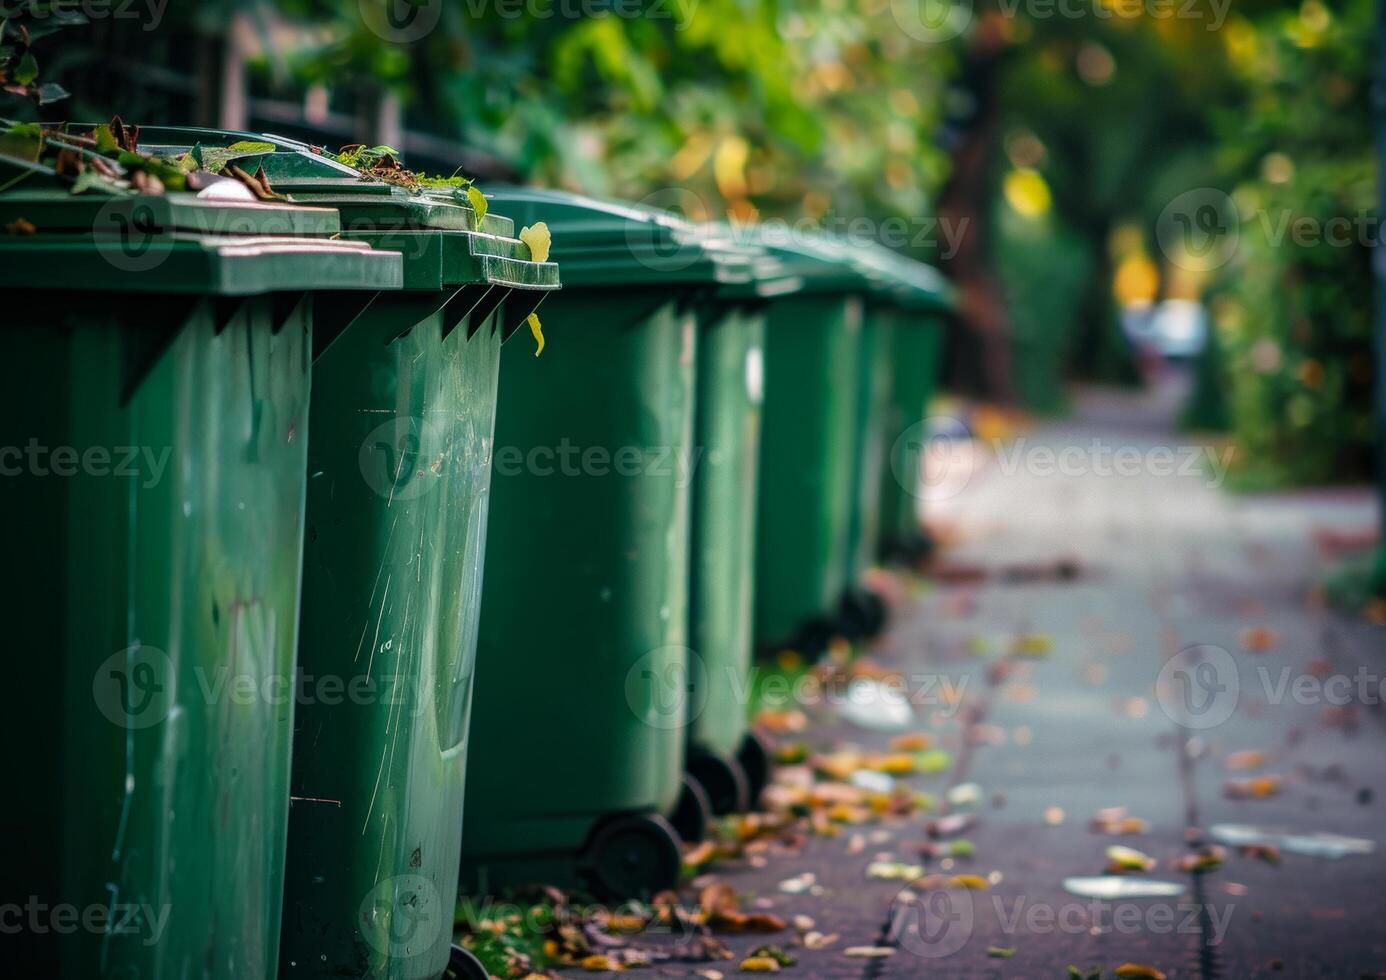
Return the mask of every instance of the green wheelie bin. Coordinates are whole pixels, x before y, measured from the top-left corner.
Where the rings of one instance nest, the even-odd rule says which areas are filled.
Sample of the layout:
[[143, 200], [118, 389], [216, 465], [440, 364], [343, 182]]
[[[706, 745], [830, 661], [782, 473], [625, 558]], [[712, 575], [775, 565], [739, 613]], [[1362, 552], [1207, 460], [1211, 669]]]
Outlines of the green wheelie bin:
[[852, 258], [872, 284], [863, 325], [856, 408], [856, 447], [849, 541], [849, 588], [840, 613], [845, 634], [859, 638], [874, 635], [885, 625], [885, 602], [863, 582], [866, 572], [883, 557], [909, 557], [901, 550], [908, 546], [919, 555], [923, 536], [912, 508], [920, 495], [919, 452], [928, 436], [919, 431], [924, 424], [924, 406], [932, 390], [940, 342], [940, 325], [935, 317], [948, 308], [947, 284], [936, 270], [875, 243], [864, 244], [852, 251]]
[[705, 793], [713, 814], [744, 811], [752, 806], [771, 775], [769, 751], [749, 727], [749, 690], [751, 666], [755, 528], [764, 376], [764, 340], [766, 308], [799, 290], [801, 283], [764, 249], [744, 242], [737, 227], [704, 226], [705, 244], [728, 270], [719, 289], [700, 303], [694, 442], [699, 461], [693, 484], [689, 601], [690, 695], [686, 769]]
[[[246, 168], [263, 169], [274, 191], [339, 210], [346, 237], [397, 250], [404, 256], [404, 291], [380, 297], [318, 353], [314, 363], [300, 651], [303, 695], [298, 705], [279, 977], [356, 975], [395, 980], [432, 980], [450, 966], [463, 977], [486, 975], [451, 947], [459, 865], [467, 737], [488, 512], [498, 371], [502, 343], [558, 282], [555, 264], [531, 261], [508, 218], [478, 214], [446, 191], [427, 194], [364, 179], [336, 162], [281, 140], [277, 151], [245, 159]], [[224, 134], [244, 147], [256, 138]]]
[[140, 195], [103, 176], [74, 184], [73, 175], [145, 168], [126, 156], [99, 164], [79, 143], [63, 158], [64, 178], [42, 163], [0, 158], [0, 279], [5, 285], [4, 335], [14, 365], [0, 407], [7, 431], [3, 483], [15, 574], [8, 589], [19, 685], [5, 724], [19, 769], [10, 803], [22, 813], [25, 838], [12, 842], [4, 874], [18, 877], [35, 926], [7, 939], [6, 960], [28, 977], [272, 977], [277, 967], [288, 797], [314, 321], [328, 309], [338, 316], [401, 284], [400, 255], [334, 239], [340, 225], [335, 211], [256, 201], [242, 185], [205, 176], [203, 190]]
[[857, 433], [865, 303], [872, 287], [849, 247], [818, 235], [764, 227], [753, 237], [778, 257], [789, 272], [803, 280], [802, 289], [769, 305], [766, 318], [765, 381], [757, 516], [754, 637], [761, 649], [794, 648], [816, 657], [844, 627], [841, 611], [853, 595], [851, 540], [858, 447]]
[[928, 439], [928, 406], [936, 390], [945, 325], [953, 309], [953, 292], [945, 277], [933, 267], [891, 251], [882, 246], [868, 252], [868, 262], [880, 269], [885, 277], [878, 290], [873, 314], [890, 335], [891, 356], [888, 368], [888, 397], [881, 418], [883, 429], [879, 443], [886, 449], [879, 479], [879, 518], [875, 521], [877, 557], [913, 565], [927, 558], [932, 546], [923, 529], [918, 510], [923, 491], [920, 454]]
[[[847, 586], [839, 605], [839, 629], [851, 639], [875, 636], [885, 625], [886, 609], [883, 599], [864, 583], [867, 571], [876, 564], [880, 518], [879, 503], [886, 454], [884, 421], [890, 400], [895, 335], [880, 310], [879, 285], [873, 278], [873, 292], [865, 299], [855, 390], [851, 501], [849, 509]], [[874, 272], [867, 266], [866, 275]]]
[[493, 500], [478, 651], [477, 684], [484, 694], [473, 708], [472, 733], [488, 746], [469, 766], [463, 849], [463, 888], [477, 895], [535, 880], [584, 887], [607, 896], [627, 897], [676, 885], [681, 864], [681, 839], [665, 815], [703, 812], [683, 771], [688, 669], [689, 504], [696, 461], [691, 450], [697, 338], [697, 301], [713, 289], [712, 260], [683, 222], [649, 211], [546, 190], [494, 190], [493, 206], [526, 221], [542, 216], [553, 232], [553, 255], [563, 269], [564, 290], [545, 305], [546, 348], [540, 359], [519, 347], [502, 356]]

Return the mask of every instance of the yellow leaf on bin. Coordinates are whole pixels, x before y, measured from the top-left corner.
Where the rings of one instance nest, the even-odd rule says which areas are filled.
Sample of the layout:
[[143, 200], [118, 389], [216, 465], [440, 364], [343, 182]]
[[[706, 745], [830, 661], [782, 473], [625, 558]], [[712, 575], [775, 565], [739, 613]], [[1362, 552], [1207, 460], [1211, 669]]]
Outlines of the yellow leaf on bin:
[[545, 341], [542, 329], [542, 325], [537, 313], [530, 313], [527, 320], [530, 330], [537, 344], [535, 352], [535, 358], [539, 357], [545, 346]]
[[529, 249], [532, 260], [538, 262], [547, 262], [551, 246], [551, 235], [546, 222], [539, 221], [532, 226], [523, 227], [518, 237]]

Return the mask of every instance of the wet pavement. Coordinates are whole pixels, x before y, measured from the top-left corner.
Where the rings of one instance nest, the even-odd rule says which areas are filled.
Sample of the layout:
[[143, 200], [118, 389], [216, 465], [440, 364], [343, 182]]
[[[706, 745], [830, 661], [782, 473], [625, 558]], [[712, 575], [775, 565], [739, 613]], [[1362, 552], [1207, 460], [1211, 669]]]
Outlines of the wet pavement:
[[[1185, 465], [1197, 450], [1167, 427], [1168, 404], [1159, 397], [1097, 393], [1083, 397], [1074, 419], [1026, 431], [1014, 452], [975, 458], [973, 467], [937, 482], [929, 510], [955, 537], [942, 580], [896, 584], [892, 627], [867, 655], [902, 676], [915, 717], [902, 730], [924, 732], [952, 757], [949, 772], [903, 780], [939, 800], [934, 811], [814, 836], [756, 862], [722, 862], [713, 873], [739, 891], [744, 909], [811, 917], [813, 930], [838, 938], [818, 950], [794, 944], [792, 928], [778, 935], [719, 937], [739, 955], [764, 942], [778, 943], [799, 960], [784, 974], [809, 977], [1066, 977], [1070, 965], [1110, 977], [1125, 963], [1173, 977], [1359, 977], [1386, 972], [1386, 857], [1381, 850], [1334, 859], [1297, 853], [1282, 840], [1278, 863], [1228, 845], [1221, 867], [1199, 874], [1175, 866], [1224, 825], [1250, 825], [1298, 834], [1331, 833], [1380, 842], [1386, 774], [1386, 715], [1380, 707], [1386, 628], [1321, 608], [1311, 597], [1324, 568], [1314, 537], [1325, 528], [1356, 529], [1372, 523], [1370, 494], [1346, 491], [1241, 498], [1221, 492], [1206, 466]], [[1124, 880], [1174, 882], [1177, 897], [1094, 900], [1066, 891], [1065, 878], [1102, 875], [1111, 844], [1137, 848], [1157, 864]], [[837, 703], [802, 704], [810, 724], [800, 738], [820, 753], [854, 745], [883, 753], [896, 733], [847, 723]], [[976, 813], [972, 857], [921, 859], [928, 823], [947, 811]], [[975, 874], [987, 880], [986, 890], [867, 879], [867, 865], [881, 860], [925, 865], [926, 874]], [[654, 975], [735, 975], [736, 960], [658, 965]], [[1116, 806], [1145, 825], [1117, 835], [1093, 830], [1093, 815]], [[785, 881], [811, 873], [812, 890], [789, 895]], [[885, 956], [848, 956], [852, 947], [879, 947]], [[867, 720], [886, 728], [884, 709]]]

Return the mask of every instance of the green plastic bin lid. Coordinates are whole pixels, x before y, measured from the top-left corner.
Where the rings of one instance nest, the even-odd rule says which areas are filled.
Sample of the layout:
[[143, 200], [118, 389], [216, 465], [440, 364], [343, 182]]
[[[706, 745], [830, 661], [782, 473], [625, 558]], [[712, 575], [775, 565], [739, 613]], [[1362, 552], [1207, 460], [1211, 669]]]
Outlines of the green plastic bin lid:
[[795, 228], [780, 223], [733, 226], [738, 239], [758, 245], [779, 261], [785, 273], [799, 279], [804, 292], [869, 293], [875, 288], [872, 279], [859, 259], [859, 250], [850, 243], [818, 231]]
[[340, 213], [341, 237], [399, 251], [404, 255], [404, 289], [437, 289], [483, 283], [523, 290], [548, 291], [560, 288], [558, 265], [552, 261], [534, 262], [526, 245], [514, 236], [515, 224], [510, 218], [488, 211], [480, 221], [465, 195], [451, 189], [414, 189], [371, 179], [307, 144], [274, 135], [180, 127], [153, 127], [140, 130], [141, 146], [154, 154], [177, 155], [193, 151], [231, 154], [221, 158], [251, 173], [262, 169], [273, 191], [284, 194], [296, 203], [329, 207]]
[[523, 187], [490, 188], [492, 204], [524, 224], [545, 221], [552, 235], [552, 254], [562, 269], [565, 283], [573, 287], [624, 285], [706, 287], [734, 281], [750, 282], [749, 273], [735, 264], [722, 262], [695, 225], [666, 212], [629, 203], [600, 200], [562, 191]]
[[734, 281], [729, 274], [720, 293], [728, 296], [767, 299], [787, 295], [803, 288], [803, 278], [791, 273], [780, 259], [741, 233], [744, 227], [725, 223], [708, 222], [696, 226], [703, 244], [725, 268], [737, 270], [738, 278]]
[[0, 282], [11, 287], [249, 295], [279, 291], [399, 289], [402, 281], [401, 255], [363, 243], [336, 239], [339, 220], [334, 210], [226, 197], [240, 192], [229, 182], [221, 182], [199, 194], [180, 192], [152, 195], [96, 187], [78, 195], [47, 165], [5, 157], [0, 159], [6, 190], [0, 193], [0, 223], [8, 232], [0, 237]]
[[881, 244], [873, 244], [859, 252], [861, 263], [876, 285], [877, 297], [883, 302], [902, 309], [950, 312], [954, 310], [956, 299], [953, 287], [939, 270], [925, 263], [905, 256]]

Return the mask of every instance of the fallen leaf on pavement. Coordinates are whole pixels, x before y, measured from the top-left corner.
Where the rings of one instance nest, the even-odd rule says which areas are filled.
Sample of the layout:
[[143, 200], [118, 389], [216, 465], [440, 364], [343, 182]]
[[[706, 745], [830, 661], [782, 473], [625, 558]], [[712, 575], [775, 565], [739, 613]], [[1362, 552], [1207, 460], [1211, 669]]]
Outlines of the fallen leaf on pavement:
[[1150, 829], [1146, 820], [1129, 815], [1125, 807], [1109, 807], [1097, 811], [1090, 824], [1091, 831], [1113, 835], [1132, 835], [1145, 833]]
[[1117, 977], [1133, 980], [1166, 980], [1166, 974], [1154, 967], [1149, 965], [1132, 963], [1125, 963], [1116, 967], [1114, 971]]
[[739, 967], [742, 972], [779, 972], [781, 968], [780, 964], [774, 959], [769, 957], [756, 957], [752, 956], [742, 960]]
[[1153, 870], [1156, 865], [1155, 859], [1138, 850], [1120, 845], [1114, 845], [1106, 848], [1106, 857], [1108, 862], [1106, 870], [1113, 873], [1134, 872], [1144, 872]]
[[1215, 844], [1210, 844], [1202, 847], [1194, 853], [1182, 856], [1174, 862], [1174, 870], [1187, 873], [1205, 873], [1213, 871], [1221, 867], [1225, 860], [1226, 854], [1225, 848]]
[[930, 748], [932, 741], [930, 734], [922, 732], [913, 732], [895, 736], [890, 740], [889, 747], [892, 752], [918, 752]]
[[988, 946], [986, 952], [988, 957], [995, 958], [1010, 958], [1014, 956], [1017, 951], [1015, 947], [1010, 947]]
[[990, 885], [987, 879], [975, 874], [958, 874], [949, 879], [949, 883], [951, 886], [984, 891], [989, 889]]
[[1012, 644], [1012, 653], [1018, 656], [1032, 658], [1046, 657], [1052, 652], [1054, 645], [1053, 637], [1049, 634], [1037, 633], [1023, 633], [1016, 636]]
[[844, 952], [845, 956], [861, 958], [881, 958], [890, 956], [895, 953], [895, 949], [891, 947], [867, 946], [848, 947]]
[[799, 733], [805, 731], [808, 725], [808, 718], [802, 711], [795, 709], [789, 710], [765, 710], [758, 713], [755, 719], [755, 723], [773, 733], [779, 734], [792, 733]]
[[1262, 843], [1244, 844], [1238, 848], [1238, 853], [1244, 857], [1253, 857], [1275, 866], [1281, 865], [1282, 859], [1280, 850], [1273, 845]]
[[1244, 779], [1232, 780], [1225, 783], [1223, 788], [1224, 796], [1230, 799], [1256, 799], [1270, 797], [1276, 795], [1280, 792], [1282, 785], [1281, 777], [1273, 775], [1267, 775]]
[[977, 825], [978, 819], [974, 813], [951, 814], [926, 823], [926, 831], [931, 838], [940, 839], [958, 836]]
[[1279, 642], [1278, 634], [1273, 630], [1267, 627], [1249, 627], [1243, 629], [1239, 637], [1239, 642], [1243, 650], [1250, 652], [1267, 652], [1275, 648]]
[[902, 881], [909, 881], [921, 877], [924, 873], [924, 867], [896, 861], [880, 861], [869, 864], [866, 870], [867, 878], [875, 880]]

